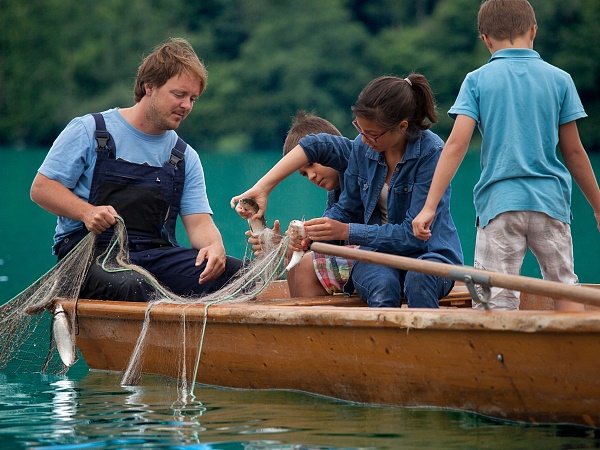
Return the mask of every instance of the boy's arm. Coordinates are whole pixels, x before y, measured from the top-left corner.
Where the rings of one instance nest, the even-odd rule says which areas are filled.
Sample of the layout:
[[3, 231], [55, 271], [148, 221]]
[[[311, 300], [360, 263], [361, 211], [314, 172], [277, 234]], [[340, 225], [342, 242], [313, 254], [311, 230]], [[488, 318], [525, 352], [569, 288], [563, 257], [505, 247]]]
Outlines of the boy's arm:
[[426, 201], [421, 211], [412, 222], [414, 236], [422, 240], [427, 240], [431, 235], [430, 227], [434, 219], [437, 207], [443, 195], [457, 171], [467, 151], [476, 123], [474, 119], [465, 115], [459, 114], [457, 117], [451, 133], [440, 156], [433, 178]]
[[230, 202], [231, 207], [235, 209], [235, 203], [240, 199], [244, 197], [253, 198], [257, 203], [259, 208], [258, 211], [252, 218], [257, 219], [263, 216], [266, 210], [268, 196], [275, 187], [288, 176], [296, 171], [309, 162], [308, 158], [300, 145], [297, 145], [287, 154], [271, 169], [261, 179], [257, 181], [253, 187], [241, 194], [233, 197]]
[[600, 231], [600, 190], [588, 156], [584, 149], [579, 136], [576, 121], [572, 121], [559, 126], [559, 146], [565, 165], [587, 200], [594, 210], [594, 214]]

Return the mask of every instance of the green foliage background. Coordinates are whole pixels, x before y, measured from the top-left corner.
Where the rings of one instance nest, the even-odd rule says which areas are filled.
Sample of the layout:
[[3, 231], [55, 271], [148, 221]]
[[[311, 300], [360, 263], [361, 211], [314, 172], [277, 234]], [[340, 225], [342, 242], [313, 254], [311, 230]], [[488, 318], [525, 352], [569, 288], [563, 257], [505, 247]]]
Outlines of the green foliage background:
[[[466, 73], [486, 63], [490, 55], [478, 38], [476, 20], [480, 0], [101, 0], [0, 0], [0, 146], [48, 146], [72, 117], [117, 106], [131, 106], [133, 81], [141, 59], [156, 45], [173, 35], [187, 38], [208, 67], [209, 87], [179, 131], [197, 150], [238, 151], [280, 148], [296, 109], [313, 110], [332, 121], [344, 134], [353, 135], [350, 107], [363, 86], [374, 77], [386, 74], [404, 76], [414, 71], [427, 75], [439, 103], [440, 123], [433, 129], [445, 139], [453, 125], [445, 113], [453, 102]], [[597, 31], [600, 27], [600, 3], [596, 0], [530, 0], [536, 12], [539, 29], [534, 48], [548, 61], [572, 74], [589, 117], [577, 123], [587, 151], [600, 151], [600, 42]]]

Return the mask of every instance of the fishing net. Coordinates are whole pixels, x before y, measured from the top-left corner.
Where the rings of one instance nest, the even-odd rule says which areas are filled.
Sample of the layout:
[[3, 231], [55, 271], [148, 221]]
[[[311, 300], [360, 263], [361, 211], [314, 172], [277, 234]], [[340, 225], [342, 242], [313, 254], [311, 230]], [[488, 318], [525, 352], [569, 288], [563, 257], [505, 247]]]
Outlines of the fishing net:
[[[78, 324], [76, 314], [67, 317], [55, 300], [59, 298], [70, 298], [76, 301], [90, 265], [94, 263], [95, 235], [90, 232], [70, 253], [30, 286], [0, 308], [0, 371], [26, 372], [39, 369], [42, 373], [65, 374], [76, 360], [75, 339]], [[197, 297], [186, 297], [178, 296], [162, 285], [148, 272], [140, 267], [129, 263], [126, 228], [120, 219], [116, 222], [113, 237], [105, 252], [97, 257], [105, 271], [135, 271], [156, 289], [147, 305], [145, 318], [140, 334], [121, 382], [126, 385], [139, 383], [146, 339], [153, 326], [151, 310], [161, 304], [183, 305], [180, 318], [181, 336], [179, 342], [182, 351], [165, 360], [165, 364], [177, 364], [183, 388], [187, 388], [186, 380], [192, 380], [192, 392], [200, 360], [209, 306], [226, 302], [244, 302], [254, 299], [270, 282], [281, 275], [289, 238], [276, 236], [271, 229], [265, 228], [258, 233], [263, 245], [263, 253], [255, 258], [247, 246], [244, 266], [227, 284], [217, 291]], [[204, 311], [204, 319], [200, 324], [201, 330], [190, 330], [186, 320], [186, 308], [199, 305]], [[189, 367], [184, 356], [189, 339], [194, 339], [193, 346], [198, 349], [195, 367]]]
[[[90, 234], [81, 241], [72, 252], [30, 286], [0, 308], [0, 369], [18, 372], [28, 371], [33, 367], [40, 367], [41, 373], [65, 373], [68, 369], [58, 356], [56, 342], [52, 332], [53, 302], [56, 297], [68, 297], [76, 299], [88, 269], [95, 242], [94, 236]], [[69, 318], [71, 330], [75, 328], [74, 317]]]

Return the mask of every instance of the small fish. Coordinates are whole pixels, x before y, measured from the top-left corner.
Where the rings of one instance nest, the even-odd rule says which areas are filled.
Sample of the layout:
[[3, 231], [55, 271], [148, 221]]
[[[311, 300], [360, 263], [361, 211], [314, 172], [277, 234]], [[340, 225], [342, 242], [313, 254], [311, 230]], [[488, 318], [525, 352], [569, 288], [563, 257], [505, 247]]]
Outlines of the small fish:
[[257, 202], [251, 198], [245, 197], [238, 200], [238, 207], [242, 210], [237, 212], [243, 217], [247, 216], [250, 229], [254, 235], [256, 235], [266, 228], [266, 219], [264, 216], [259, 219], [251, 219], [252, 216], [258, 212], [259, 208]]
[[[300, 237], [304, 238], [306, 235], [303, 221], [297, 220], [292, 220], [290, 223], [289, 228]], [[303, 251], [294, 251], [291, 259], [289, 263], [284, 270], [288, 271], [298, 264], [299, 264], [305, 252]]]
[[74, 339], [71, 333], [71, 328], [66, 313], [61, 304], [57, 304], [54, 310], [52, 324], [53, 335], [60, 358], [66, 367], [71, 367], [74, 363], [76, 359], [76, 353]]

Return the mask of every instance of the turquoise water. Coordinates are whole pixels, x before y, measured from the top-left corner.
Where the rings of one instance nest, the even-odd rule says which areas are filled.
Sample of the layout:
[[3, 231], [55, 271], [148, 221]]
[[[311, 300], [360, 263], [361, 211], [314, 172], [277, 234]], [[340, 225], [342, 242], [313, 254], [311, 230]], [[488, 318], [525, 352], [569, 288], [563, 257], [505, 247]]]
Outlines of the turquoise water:
[[[182, 401], [175, 382], [167, 378], [146, 376], [142, 386], [120, 386], [120, 374], [88, 371], [84, 361], [80, 361], [64, 376], [15, 372], [12, 366], [0, 372], [0, 448], [94, 448], [291, 449], [358, 448], [531, 449], [600, 448], [600, 434], [592, 430], [574, 427], [521, 425], [490, 420], [470, 413], [443, 410], [366, 406], [289, 391], [246, 391], [197, 386], [193, 400]], [[3, 238], [0, 242], [0, 304], [9, 300], [52, 267], [55, 262], [49, 251], [56, 218], [29, 201], [29, 186], [46, 152], [0, 149], [0, 210], [0, 228]], [[280, 157], [276, 152], [238, 155], [202, 154], [210, 199], [229, 254], [242, 257], [244, 253], [246, 224], [228, 206], [230, 198], [246, 189]], [[275, 191], [270, 200], [267, 216], [270, 225], [276, 217], [284, 224], [303, 215], [308, 218], [321, 215], [326, 194], [295, 174]], [[596, 258], [600, 251], [600, 236], [595, 228], [592, 212], [576, 187], [573, 202], [573, 231], [577, 272], [583, 282], [598, 282]], [[478, 157], [469, 154], [454, 182], [453, 212], [465, 251], [467, 265], [471, 264], [474, 241], [474, 215], [471, 190], [478, 176]], [[524, 274], [536, 276], [535, 261], [529, 256], [524, 269]], [[593, 165], [600, 168], [600, 158], [594, 156]], [[27, 367], [28, 372], [40, 369]]]
[[[13, 297], [53, 266], [55, 260], [51, 253], [52, 236], [54, 231], [55, 217], [41, 209], [29, 199], [29, 189], [37, 169], [45, 156], [46, 150], [34, 151], [19, 151], [0, 148], [0, 178], [2, 185], [0, 192], [0, 230], [4, 239], [0, 240], [0, 304]], [[247, 225], [228, 205], [231, 198], [247, 189], [281, 157], [278, 152], [226, 155], [211, 153], [201, 154], [206, 177], [209, 198], [214, 214], [214, 220], [222, 233], [228, 254], [242, 258], [247, 244], [244, 235]], [[326, 199], [325, 191], [316, 187], [295, 173], [277, 187], [271, 195], [266, 216], [270, 226], [274, 219], [279, 219], [284, 230], [290, 221], [303, 217], [310, 218], [322, 215]], [[597, 258], [600, 253], [600, 235], [597, 230], [592, 210], [576, 185], [573, 190], [572, 209], [573, 213], [572, 232], [574, 244], [575, 268], [581, 282], [590, 283], [599, 283], [600, 273]], [[461, 238], [466, 265], [472, 265], [475, 236], [475, 215], [472, 197], [472, 189], [479, 176], [479, 159], [477, 154], [468, 154], [453, 182], [452, 213]], [[532, 255], [528, 253], [524, 263], [522, 275], [540, 277], [540, 271]], [[600, 178], [600, 155], [592, 155], [591, 159], [598, 178]], [[182, 226], [178, 230], [178, 238], [183, 245], [187, 242]]]
[[211, 387], [197, 387], [195, 399], [185, 402], [177, 401], [178, 395], [174, 381], [160, 377], [144, 376], [144, 386], [119, 386], [120, 376], [114, 373], [77, 371], [72, 369], [68, 377], [37, 375], [17, 378], [0, 374], [0, 440], [2, 448], [43, 448], [64, 449], [87, 448], [118, 449], [143, 448], [178, 449], [408, 449], [520, 449], [541, 448], [550, 449], [597, 448], [600, 442], [591, 430], [553, 426], [527, 426], [496, 422], [468, 413], [426, 409], [366, 406], [287, 391], [254, 391], [222, 389]]

